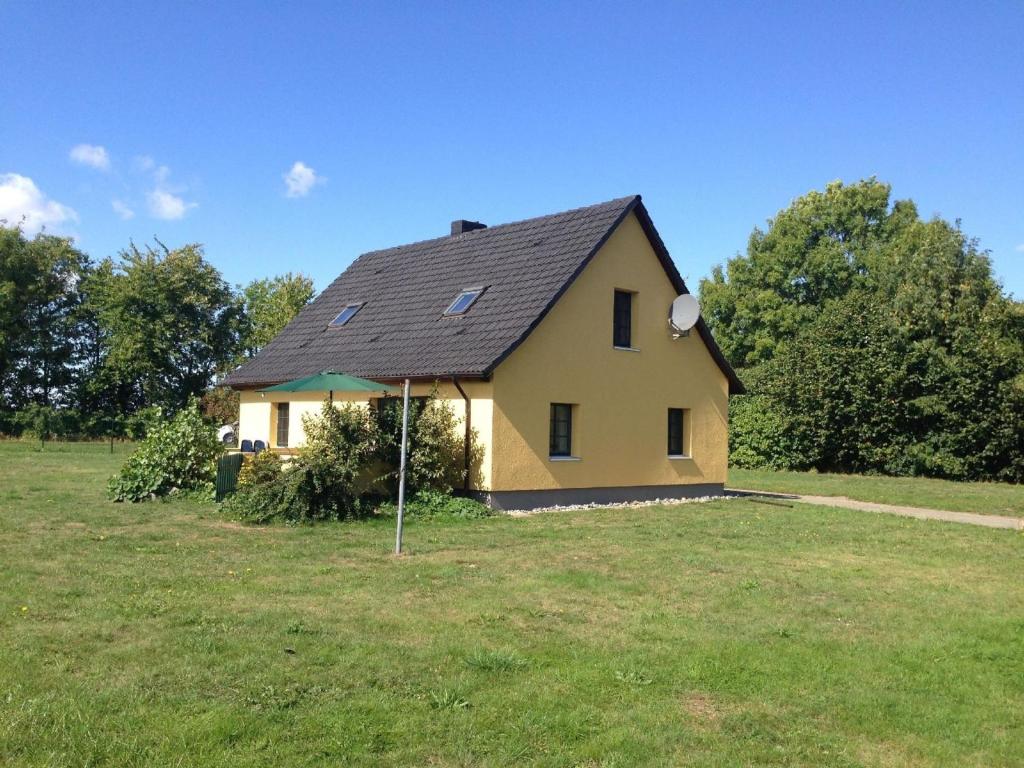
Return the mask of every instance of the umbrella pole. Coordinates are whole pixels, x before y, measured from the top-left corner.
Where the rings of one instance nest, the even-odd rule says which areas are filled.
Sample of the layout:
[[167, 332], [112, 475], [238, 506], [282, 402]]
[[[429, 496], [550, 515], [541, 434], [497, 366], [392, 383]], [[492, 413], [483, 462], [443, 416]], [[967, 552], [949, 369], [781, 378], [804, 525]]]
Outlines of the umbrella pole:
[[333, 402], [333, 390], [329, 390], [329, 399], [332, 404]]
[[403, 404], [402, 437], [400, 459], [400, 474], [397, 519], [396, 543], [395, 554], [402, 554], [402, 542], [405, 498], [405, 486], [406, 460], [408, 444], [408, 431], [410, 384], [409, 379], [405, 379], [404, 385]]

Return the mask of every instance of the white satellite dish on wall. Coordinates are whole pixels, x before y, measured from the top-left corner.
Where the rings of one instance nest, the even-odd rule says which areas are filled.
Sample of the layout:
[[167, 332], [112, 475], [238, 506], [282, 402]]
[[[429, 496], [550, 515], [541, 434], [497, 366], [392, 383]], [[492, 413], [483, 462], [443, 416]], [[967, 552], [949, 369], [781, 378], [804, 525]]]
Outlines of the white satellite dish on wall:
[[671, 305], [669, 319], [672, 329], [678, 334], [687, 333], [698, 321], [700, 314], [700, 307], [696, 298], [690, 294], [682, 294], [675, 299]]

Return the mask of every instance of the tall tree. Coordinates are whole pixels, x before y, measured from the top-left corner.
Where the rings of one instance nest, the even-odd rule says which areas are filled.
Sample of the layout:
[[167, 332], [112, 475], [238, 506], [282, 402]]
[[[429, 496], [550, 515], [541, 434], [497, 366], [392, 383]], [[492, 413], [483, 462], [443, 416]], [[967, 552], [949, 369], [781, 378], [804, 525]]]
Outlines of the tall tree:
[[754, 230], [746, 256], [737, 256], [701, 284], [704, 313], [722, 346], [750, 384], [750, 399], [738, 401], [729, 432], [735, 459], [747, 465], [934, 475], [962, 479], [1024, 480], [1024, 308], [1004, 295], [992, 272], [989, 258], [957, 225], [940, 219], [921, 220], [912, 201], [899, 201], [889, 207], [889, 187], [872, 179], [848, 186], [837, 182], [799, 199], [773, 219], [766, 231]]
[[88, 257], [73, 246], [70, 239], [43, 234], [28, 240], [19, 227], [0, 227], [0, 407], [9, 412], [34, 403], [45, 406], [65, 406], [73, 403], [72, 385], [78, 364], [80, 335], [78, 309], [81, 302], [80, 286], [91, 266]]
[[884, 244], [905, 220], [917, 220], [912, 204], [900, 203], [889, 213], [889, 186], [872, 179], [851, 185], [833, 182], [823, 192], [813, 191], [800, 198], [768, 222], [767, 230], [755, 228], [749, 239], [746, 254], [729, 260], [725, 269], [717, 265], [709, 279], [701, 280], [700, 291], [704, 316], [729, 359], [740, 367], [769, 360], [777, 348], [814, 320], [827, 300], [841, 297], [858, 285]]
[[250, 282], [242, 291], [245, 315], [245, 326], [243, 334], [242, 347], [246, 356], [253, 356], [280, 332], [289, 321], [313, 298], [313, 280], [305, 275], [289, 273], [283, 275]]
[[[276, 336], [293, 317], [313, 298], [313, 280], [305, 275], [289, 273], [283, 275], [252, 281], [242, 289], [239, 297], [243, 313], [240, 329], [240, 341], [237, 358], [230, 365], [238, 364], [241, 358], [253, 356]], [[228, 387], [214, 386], [203, 395], [201, 402], [204, 415], [221, 423], [231, 423], [238, 420], [239, 394]], [[222, 373], [231, 366], [225, 366], [217, 372]]]
[[184, 406], [191, 396], [203, 394], [214, 374], [238, 354], [242, 306], [218, 271], [204, 259], [202, 247], [196, 243], [172, 250], [158, 242], [156, 247], [137, 248], [134, 244], [120, 254], [119, 260], [104, 259], [87, 283], [88, 309], [94, 319], [105, 385], [116, 393], [119, 410], [125, 414], [153, 404], [175, 410]]

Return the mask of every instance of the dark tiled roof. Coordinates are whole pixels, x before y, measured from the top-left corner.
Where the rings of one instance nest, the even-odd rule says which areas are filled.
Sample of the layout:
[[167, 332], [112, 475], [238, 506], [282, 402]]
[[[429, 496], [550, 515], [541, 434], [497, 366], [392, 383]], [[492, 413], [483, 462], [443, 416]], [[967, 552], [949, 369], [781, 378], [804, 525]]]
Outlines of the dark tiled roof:
[[[557, 214], [363, 254], [254, 358], [227, 376], [226, 383], [238, 387], [264, 386], [330, 369], [370, 379], [413, 377], [486, 376], [530, 333], [624, 217], [634, 210], [644, 225], [672, 279], [685, 289], [637, 195]], [[442, 314], [462, 288], [487, 287], [466, 315], [442, 318]], [[327, 325], [346, 304], [366, 302], [345, 326], [333, 329]], [[707, 332], [705, 337], [732, 381], [735, 377]]]

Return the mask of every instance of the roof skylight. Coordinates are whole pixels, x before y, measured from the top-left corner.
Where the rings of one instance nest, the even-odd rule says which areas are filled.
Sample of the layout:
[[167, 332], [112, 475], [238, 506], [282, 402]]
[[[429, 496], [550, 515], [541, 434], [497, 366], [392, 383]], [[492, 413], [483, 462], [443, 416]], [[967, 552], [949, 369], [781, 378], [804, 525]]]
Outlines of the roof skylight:
[[483, 287], [471, 288], [463, 289], [447, 308], [444, 313], [445, 316], [453, 316], [465, 314], [484, 291]]
[[329, 324], [330, 327], [340, 327], [345, 325], [360, 309], [364, 305], [360, 304], [348, 304]]

